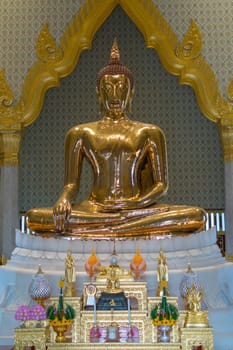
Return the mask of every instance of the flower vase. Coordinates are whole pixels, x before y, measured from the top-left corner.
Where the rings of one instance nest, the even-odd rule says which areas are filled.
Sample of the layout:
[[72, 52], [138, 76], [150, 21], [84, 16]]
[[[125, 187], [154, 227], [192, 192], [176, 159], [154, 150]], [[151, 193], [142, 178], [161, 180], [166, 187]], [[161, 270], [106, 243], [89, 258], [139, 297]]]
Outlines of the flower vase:
[[170, 342], [170, 332], [172, 327], [167, 325], [159, 325], [157, 329], [158, 331], [158, 341], [163, 343], [168, 342]]
[[54, 319], [56, 320], [51, 320], [50, 323], [54, 330], [56, 334], [55, 342], [59, 343], [63, 343], [67, 341], [65, 334], [68, 330], [71, 325], [72, 325], [73, 321], [74, 320], [66, 320], [64, 317], [62, 320]]

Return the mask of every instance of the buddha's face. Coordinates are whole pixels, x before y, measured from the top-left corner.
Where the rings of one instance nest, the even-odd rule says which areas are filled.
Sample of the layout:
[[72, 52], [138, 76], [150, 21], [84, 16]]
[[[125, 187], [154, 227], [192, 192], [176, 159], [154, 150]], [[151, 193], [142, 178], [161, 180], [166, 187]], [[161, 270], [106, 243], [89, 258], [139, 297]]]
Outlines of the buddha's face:
[[120, 114], [125, 111], [130, 100], [132, 96], [131, 89], [130, 81], [128, 77], [122, 74], [115, 75], [106, 75], [101, 79], [98, 94], [102, 104], [106, 112], [111, 115], [116, 115]]

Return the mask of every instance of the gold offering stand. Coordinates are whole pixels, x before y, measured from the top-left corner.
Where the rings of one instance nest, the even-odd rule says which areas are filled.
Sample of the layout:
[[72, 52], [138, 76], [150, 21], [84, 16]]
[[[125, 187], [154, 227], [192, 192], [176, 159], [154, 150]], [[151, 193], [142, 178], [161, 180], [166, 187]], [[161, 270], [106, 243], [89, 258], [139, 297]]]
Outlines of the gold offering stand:
[[[67, 335], [67, 343], [59, 343], [55, 342], [55, 334], [52, 328], [48, 329], [42, 328], [19, 328], [15, 329], [15, 350], [21, 350], [28, 346], [34, 346], [39, 350], [66, 350], [77, 349], [81, 350], [88, 349], [100, 349], [104, 350], [117, 349], [121, 348], [127, 350], [134, 348], [139, 350], [152, 349], [157, 349], [192, 350], [197, 348], [203, 350], [213, 350], [213, 335], [212, 328], [205, 324], [186, 326], [187, 316], [189, 311], [183, 310], [179, 311], [179, 317], [176, 323], [172, 328], [170, 336], [170, 342], [166, 343], [158, 342], [157, 327], [152, 324], [150, 313], [153, 306], [161, 301], [161, 297], [148, 297], [146, 282], [127, 280], [127, 278], [121, 279], [117, 277], [114, 280], [120, 282], [120, 290], [124, 291], [126, 298], [132, 301], [131, 308], [124, 310], [98, 310], [94, 304], [92, 309], [86, 307], [88, 283], [83, 284], [83, 297], [65, 297], [63, 302], [73, 306], [76, 312], [76, 316], [72, 326]], [[107, 330], [126, 329], [131, 326], [138, 330], [138, 336], [137, 341], [129, 338], [120, 339], [120, 337], [114, 335], [111, 342], [108, 337], [102, 338], [91, 339], [90, 334], [93, 327]], [[97, 278], [94, 284], [95, 288], [95, 300], [98, 300], [102, 292], [106, 291], [106, 279], [102, 276], [101, 278]], [[177, 305], [177, 297], [167, 297], [169, 302]], [[203, 318], [208, 320], [208, 312], [203, 310]], [[57, 303], [58, 298], [51, 298], [51, 302]], [[112, 289], [112, 293], [117, 292]]]

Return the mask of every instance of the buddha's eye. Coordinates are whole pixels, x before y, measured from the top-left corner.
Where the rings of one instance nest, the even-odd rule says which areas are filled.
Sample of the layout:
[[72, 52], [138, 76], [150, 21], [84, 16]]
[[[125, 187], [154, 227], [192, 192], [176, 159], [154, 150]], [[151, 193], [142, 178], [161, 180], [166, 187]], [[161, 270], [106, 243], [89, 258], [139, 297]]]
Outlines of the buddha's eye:
[[117, 84], [117, 89], [118, 93], [122, 93], [124, 90], [124, 85], [120, 84], [118, 86]]
[[113, 88], [111, 84], [105, 84], [104, 87], [104, 91], [109, 94], [110, 93], [113, 91]]
[[127, 89], [128, 88], [124, 85], [120, 85], [117, 89], [120, 94], [121, 92], [121, 94], [125, 92]]

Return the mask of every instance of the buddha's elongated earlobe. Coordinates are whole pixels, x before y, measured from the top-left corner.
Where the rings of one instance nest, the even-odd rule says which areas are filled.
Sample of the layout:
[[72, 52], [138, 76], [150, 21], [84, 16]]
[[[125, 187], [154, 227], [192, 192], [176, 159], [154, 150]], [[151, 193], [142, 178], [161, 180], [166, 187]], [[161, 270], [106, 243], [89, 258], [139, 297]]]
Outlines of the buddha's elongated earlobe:
[[132, 99], [130, 99], [128, 105], [128, 110], [129, 114], [132, 114]]
[[99, 90], [98, 89], [96, 86], [96, 92], [98, 99], [99, 109], [98, 114], [101, 116], [103, 113], [103, 105]]
[[127, 109], [129, 114], [132, 114], [132, 102], [134, 93], [134, 89], [133, 88], [130, 92], [130, 96], [129, 97]]
[[98, 99], [99, 103], [99, 114], [101, 117], [104, 113], [104, 111], [103, 104], [101, 98]]

